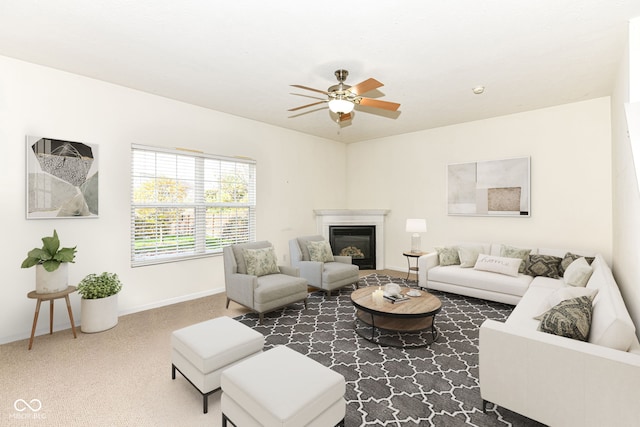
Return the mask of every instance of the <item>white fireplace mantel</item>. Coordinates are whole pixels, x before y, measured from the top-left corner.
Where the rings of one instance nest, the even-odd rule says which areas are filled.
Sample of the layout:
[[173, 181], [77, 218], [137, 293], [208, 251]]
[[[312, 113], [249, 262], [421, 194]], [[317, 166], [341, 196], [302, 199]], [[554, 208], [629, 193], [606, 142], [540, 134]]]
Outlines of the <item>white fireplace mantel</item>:
[[339, 225], [374, 225], [376, 229], [376, 269], [380, 270], [384, 269], [384, 224], [385, 216], [391, 211], [383, 209], [318, 209], [313, 211], [316, 216], [318, 233], [322, 235], [329, 241], [329, 227]]

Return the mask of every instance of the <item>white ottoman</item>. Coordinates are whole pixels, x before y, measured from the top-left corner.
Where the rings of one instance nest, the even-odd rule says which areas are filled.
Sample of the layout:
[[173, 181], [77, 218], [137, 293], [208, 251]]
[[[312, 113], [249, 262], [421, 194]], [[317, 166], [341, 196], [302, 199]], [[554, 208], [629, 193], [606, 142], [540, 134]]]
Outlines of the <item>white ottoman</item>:
[[343, 426], [346, 410], [344, 377], [310, 358], [284, 346], [278, 346], [228, 369], [223, 372], [221, 382], [222, 393], [221, 397], [222, 425], [226, 427], [228, 422], [238, 427], [262, 427]]
[[172, 379], [175, 379], [177, 369], [203, 396], [203, 412], [208, 413], [208, 396], [220, 388], [221, 373], [225, 369], [239, 362], [262, 352], [264, 344], [264, 336], [258, 332], [228, 317], [225, 316], [196, 324], [174, 331], [171, 338], [172, 348]]

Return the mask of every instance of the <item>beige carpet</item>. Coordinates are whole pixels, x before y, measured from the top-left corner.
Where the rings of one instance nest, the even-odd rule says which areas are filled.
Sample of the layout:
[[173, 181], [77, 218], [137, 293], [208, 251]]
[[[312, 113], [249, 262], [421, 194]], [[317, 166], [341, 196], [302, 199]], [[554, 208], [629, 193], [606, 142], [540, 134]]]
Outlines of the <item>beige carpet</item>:
[[[18, 341], [0, 346], [0, 385], [0, 425], [45, 426], [220, 426], [219, 391], [209, 398], [209, 414], [202, 414], [202, 396], [179, 374], [175, 381], [171, 381], [170, 336], [172, 331], [188, 325], [223, 315], [234, 317], [247, 311], [233, 302], [228, 311], [224, 308], [225, 296], [220, 294], [213, 296], [120, 317], [118, 325], [111, 330], [95, 334], [84, 334], [78, 331], [78, 336], [75, 340], [70, 329], [36, 337], [31, 351], [27, 350], [28, 340]], [[35, 413], [17, 399], [32, 402], [31, 407], [37, 407], [36, 398], [43, 407]], [[40, 322], [48, 322], [48, 308], [42, 308]]]
[[[219, 404], [220, 392], [214, 393], [209, 399], [209, 414], [202, 414], [202, 396], [178, 373], [175, 381], [171, 379], [170, 336], [172, 331], [188, 325], [223, 315], [234, 317], [247, 311], [235, 303], [225, 310], [225, 295], [221, 294], [213, 296], [120, 317], [118, 325], [109, 331], [93, 334], [84, 334], [79, 331], [75, 340], [70, 329], [36, 337], [31, 351], [27, 350], [28, 340], [18, 341], [0, 346], [0, 426], [222, 426]], [[40, 322], [48, 322], [48, 306], [43, 305], [40, 315]], [[36, 409], [41, 402], [40, 411], [30, 410], [25, 403]], [[399, 274], [385, 270], [385, 274]]]

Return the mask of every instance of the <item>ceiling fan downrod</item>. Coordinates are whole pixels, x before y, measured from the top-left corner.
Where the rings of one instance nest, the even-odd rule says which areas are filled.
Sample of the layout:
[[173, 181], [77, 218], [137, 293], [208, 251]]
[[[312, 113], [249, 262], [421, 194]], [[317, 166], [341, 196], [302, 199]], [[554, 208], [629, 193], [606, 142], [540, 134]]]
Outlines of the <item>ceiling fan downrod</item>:
[[334, 72], [334, 74], [339, 82], [342, 83], [345, 81], [349, 74], [348, 70], [340, 69]]

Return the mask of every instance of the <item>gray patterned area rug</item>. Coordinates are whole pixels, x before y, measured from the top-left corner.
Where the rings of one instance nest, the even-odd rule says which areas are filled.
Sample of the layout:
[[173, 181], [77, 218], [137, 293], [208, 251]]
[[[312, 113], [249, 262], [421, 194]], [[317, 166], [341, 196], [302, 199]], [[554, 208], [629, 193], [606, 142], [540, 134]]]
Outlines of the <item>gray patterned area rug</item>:
[[[435, 342], [424, 348], [405, 349], [375, 345], [357, 335], [354, 330], [355, 309], [350, 300], [351, 288], [345, 288], [329, 297], [322, 292], [314, 292], [309, 295], [307, 311], [299, 303], [265, 315], [264, 325], [259, 325], [257, 315], [251, 313], [235, 318], [266, 336], [265, 350], [278, 345], [285, 345], [342, 374], [346, 380], [347, 413], [345, 422], [347, 427], [372, 426], [541, 426], [541, 424], [502, 408], [489, 405], [488, 413], [483, 413], [478, 380], [478, 333], [480, 325], [488, 318], [503, 321], [511, 312], [512, 306], [436, 291], [432, 291], [442, 302], [442, 309], [435, 319], [440, 335]], [[382, 285], [391, 282], [410, 287], [417, 287], [416, 282], [383, 275], [371, 274], [361, 279], [359, 286]]]

